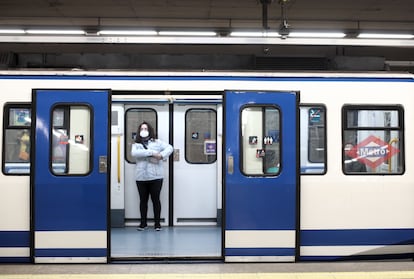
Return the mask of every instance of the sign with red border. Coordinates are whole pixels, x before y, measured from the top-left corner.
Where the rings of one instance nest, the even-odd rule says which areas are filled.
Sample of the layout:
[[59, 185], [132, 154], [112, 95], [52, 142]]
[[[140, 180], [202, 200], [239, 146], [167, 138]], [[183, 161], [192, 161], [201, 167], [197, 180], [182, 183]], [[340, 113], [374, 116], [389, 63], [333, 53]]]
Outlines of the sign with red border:
[[363, 163], [372, 168], [375, 168], [391, 158], [391, 157], [400, 152], [400, 150], [396, 148], [379, 138], [372, 135], [367, 138], [354, 147], [351, 154], [355, 154], [356, 158]]

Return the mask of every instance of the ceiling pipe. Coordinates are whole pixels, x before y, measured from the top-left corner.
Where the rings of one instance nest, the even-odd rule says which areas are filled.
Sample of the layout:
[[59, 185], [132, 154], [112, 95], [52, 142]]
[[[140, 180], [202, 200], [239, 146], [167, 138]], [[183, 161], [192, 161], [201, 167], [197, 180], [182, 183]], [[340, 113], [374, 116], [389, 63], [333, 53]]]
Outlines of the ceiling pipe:
[[281, 5], [281, 23], [279, 28], [279, 32], [282, 38], [285, 39], [289, 34], [289, 26], [286, 13], [286, 3], [290, 1], [288, 0], [279, 0], [279, 4]]
[[262, 5], [262, 25], [264, 30], [268, 30], [269, 29], [268, 20], [268, 6], [274, 1], [272, 0], [260, 0], [260, 1]]

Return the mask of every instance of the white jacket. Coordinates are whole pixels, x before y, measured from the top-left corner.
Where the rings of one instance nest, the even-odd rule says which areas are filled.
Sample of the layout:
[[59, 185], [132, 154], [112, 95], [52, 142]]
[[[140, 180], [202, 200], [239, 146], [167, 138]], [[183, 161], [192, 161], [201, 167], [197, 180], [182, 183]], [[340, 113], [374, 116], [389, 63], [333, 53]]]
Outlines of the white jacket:
[[[164, 175], [163, 161], [166, 161], [169, 156], [173, 151], [173, 147], [169, 144], [162, 141], [158, 139], [148, 141], [147, 149], [144, 148], [143, 144], [137, 143], [132, 144], [131, 155], [136, 158], [135, 177], [136, 181], [145, 181], [158, 179], [162, 179]], [[154, 153], [160, 153], [163, 159], [161, 160], [151, 157]]]

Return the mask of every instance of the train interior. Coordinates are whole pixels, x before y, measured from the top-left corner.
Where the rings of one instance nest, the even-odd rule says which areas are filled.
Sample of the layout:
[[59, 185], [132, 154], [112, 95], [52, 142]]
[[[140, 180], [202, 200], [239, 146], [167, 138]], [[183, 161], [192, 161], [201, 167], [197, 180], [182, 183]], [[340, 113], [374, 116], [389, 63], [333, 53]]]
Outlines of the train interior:
[[[168, 259], [187, 260], [196, 259], [217, 260], [222, 257], [222, 203], [220, 150], [217, 141], [221, 141], [221, 118], [221, 95], [189, 101], [183, 98], [176, 99], [172, 105], [169, 98], [144, 98], [132, 100], [130, 96], [113, 94], [111, 124], [111, 155], [112, 159], [111, 174], [111, 225], [110, 248], [112, 261], [123, 260], [163, 260]], [[148, 122], [155, 128], [158, 138], [173, 144], [174, 151], [165, 165], [165, 174], [161, 194], [161, 219], [162, 231], [155, 231], [153, 225], [153, 211], [151, 199], [148, 205], [149, 225], [145, 231], [136, 230], [140, 221], [139, 196], [134, 176], [135, 163], [130, 152], [137, 128], [142, 121]]]

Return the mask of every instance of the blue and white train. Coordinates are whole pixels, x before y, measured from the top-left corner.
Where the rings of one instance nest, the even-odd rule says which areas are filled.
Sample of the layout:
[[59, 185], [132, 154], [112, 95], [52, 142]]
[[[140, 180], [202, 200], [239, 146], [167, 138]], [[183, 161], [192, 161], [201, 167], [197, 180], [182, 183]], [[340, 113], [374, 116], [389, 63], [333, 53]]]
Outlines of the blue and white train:
[[[0, 216], [0, 262], [62, 262], [114, 262], [118, 256], [114, 231], [133, 229], [139, 220], [139, 204], [133, 173], [135, 164], [129, 152], [139, 123], [145, 120], [155, 125], [158, 137], [174, 145], [174, 152], [166, 163], [164, 184], [161, 197], [163, 234], [175, 229], [216, 228], [219, 236], [218, 252], [212, 256], [200, 254], [198, 258], [212, 258], [225, 262], [292, 262], [303, 261], [414, 258], [414, 99], [414, 76], [410, 74], [370, 73], [176, 72], [70, 71], [19, 71], [0, 71], [0, 112], [3, 118], [1, 133]], [[125, 235], [123, 247], [147, 243], [147, 238], [129, 243]], [[142, 237], [134, 230], [133, 237]], [[180, 258], [166, 255], [161, 258]], [[150, 255], [157, 255], [158, 247]], [[140, 259], [140, 255], [126, 258]]]

